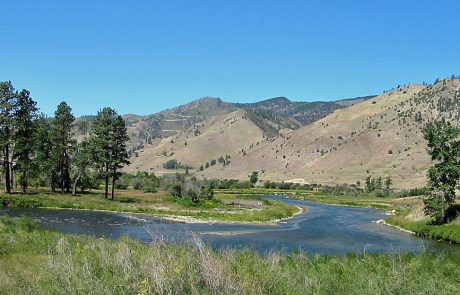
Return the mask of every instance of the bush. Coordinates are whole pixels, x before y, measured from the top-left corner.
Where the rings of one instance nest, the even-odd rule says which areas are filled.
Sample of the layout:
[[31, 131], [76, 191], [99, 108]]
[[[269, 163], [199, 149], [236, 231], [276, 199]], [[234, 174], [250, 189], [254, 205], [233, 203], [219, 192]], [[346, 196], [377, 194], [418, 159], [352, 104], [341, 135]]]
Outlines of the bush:
[[143, 180], [139, 178], [136, 178], [131, 181], [132, 188], [133, 187], [135, 189], [141, 189], [143, 188], [145, 184]]

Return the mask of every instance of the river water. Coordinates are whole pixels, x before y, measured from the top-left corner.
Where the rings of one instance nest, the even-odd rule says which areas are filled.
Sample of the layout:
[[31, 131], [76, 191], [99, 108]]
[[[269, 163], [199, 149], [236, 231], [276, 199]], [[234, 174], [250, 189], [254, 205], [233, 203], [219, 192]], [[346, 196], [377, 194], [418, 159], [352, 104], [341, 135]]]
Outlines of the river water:
[[17, 208], [0, 208], [0, 214], [7, 214], [13, 216], [27, 216], [36, 219], [42, 226], [66, 233], [82, 234], [116, 239], [125, 236], [147, 243], [157, 240], [164, 240], [170, 242], [190, 242], [198, 238], [214, 248], [250, 249], [265, 253], [271, 250], [286, 252], [300, 251], [312, 254], [342, 255], [350, 252], [359, 253], [369, 252], [378, 253], [390, 253], [431, 251], [435, 252], [448, 251], [460, 251], [460, 246], [417, 237], [399, 230], [371, 222], [386, 217], [382, 211], [369, 208], [357, 208], [329, 205], [307, 201], [287, 199], [278, 196], [267, 198], [277, 200], [305, 208], [306, 212], [298, 215], [283, 222], [271, 225], [255, 224], [182, 224], [142, 215], [105, 212]]

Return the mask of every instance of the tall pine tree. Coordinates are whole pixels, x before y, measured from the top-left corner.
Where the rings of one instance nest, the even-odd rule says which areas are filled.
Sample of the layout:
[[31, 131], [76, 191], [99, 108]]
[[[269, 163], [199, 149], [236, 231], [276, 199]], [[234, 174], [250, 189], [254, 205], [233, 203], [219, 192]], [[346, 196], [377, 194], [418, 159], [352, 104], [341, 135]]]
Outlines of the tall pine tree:
[[53, 147], [52, 155], [52, 161], [56, 164], [55, 168], [57, 172], [59, 181], [59, 185], [61, 188], [62, 192], [70, 193], [71, 189], [70, 168], [70, 160], [71, 150], [73, 149], [76, 142], [72, 136], [72, 130], [75, 119], [72, 113], [72, 109], [68, 106], [66, 102], [61, 102], [58, 106], [51, 124], [51, 133], [50, 135]]
[[56, 157], [52, 157], [53, 151], [53, 146], [51, 138], [51, 120], [42, 114], [35, 120], [35, 124], [33, 140], [35, 148], [35, 159], [37, 171], [36, 176], [38, 184], [42, 185], [49, 184], [52, 192], [55, 192], [55, 188], [57, 183], [57, 169], [56, 171], [57, 164], [54, 162]]
[[114, 199], [115, 187], [116, 180], [118, 179], [119, 174], [118, 170], [124, 166], [124, 165], [129, 164], [126, 143], [129, 139], [127, 133], [127, 129], [124, 120], [119, 114], [115, 119], [113, 125], [113, 136], [114, 134], [112, 149], [111, 153], [112, 157], [112, 161], [111, 165], [112, 169], [112, 190], [111, 194], [112, 200]]
[[108, 198], [109, 182], [111, 176], [112, 178], [112, 200], [114, 197], [114, 189], [118, 171], [123, 165], [128, 163], [128, 154], [126, 148], [126, 142], [128, 138], [124, 121], [113, 109], [107, 107], [99, 111], [93, 123], [93, 127], [90, 140], [91, 142], [91, 149], [93, 157], [93, 162], [100, 175], [104, 178], [105, 197]]
[[115, 115], [115, 111], [113, 109], [106, 107], [97, 113], [94, 121], [90, 139], [91, 143], [91, 151], [93, 159], [93, 163], [100, 177], [104, 178], [104, 192], [105, 198], [108, 198], [108, 194], [109, 180], [111, 171], [110, 167], [111, 161], [111, 155], [113, 132], [113, 119]]
[[15, 131], [13, 136], [14, 142], [14, 161], [15, 159], [14, 169], [18, 176], [17, 178], [24, 194], [27, 193], [27, 188], [29, 184], [29, 178], [34, 169], [34, 165], [32, 158], [34, 147], [34, 143], [32, 139], [34, 134], [34, 121], [37, 112], [36, 103], [30, 96], [30, 92], [26, 90], [22, 90], [19, 94], [17, 99], [16, 108], [14, 114]]
[[11, 195], [12, 183], [12, 152], [11, 152], [13, 141], [14, 117], [14, 112], [16, 105], [17, 92], [15, 90], [11, 82], [7, 81], [8, 82], [0, 82], [0, 150], [2, 157], [2, 164], [5, 186], [5, 192]]

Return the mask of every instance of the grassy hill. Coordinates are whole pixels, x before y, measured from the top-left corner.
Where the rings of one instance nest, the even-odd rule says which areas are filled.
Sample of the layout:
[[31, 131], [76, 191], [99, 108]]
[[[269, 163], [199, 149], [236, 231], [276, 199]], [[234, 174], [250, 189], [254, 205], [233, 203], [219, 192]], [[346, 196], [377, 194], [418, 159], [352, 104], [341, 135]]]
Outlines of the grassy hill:
[[457, 124], [460, 120], [460, 78], [445, 79], [429, 86], [415, 84], [394, 89], [379, 96], [345, 108], [336, 110], [331, 114], [322, 119], [293, 131], [281, 135], [267, 144], [246, 154], [234, 157], [229, 165], [212, 167], [198, 174], [203, 177], [234, 178], [247, 179], [247, 175], [254, 170], [259, 171], [261, 180], [272, 180], [330, 184], [363, 182], [368, 175], [393, 177], [396, 187], [403, 188], [422, 186], [426, 183], [425, 175], [430, 162], [421, 130], [426, 123], [443, 117]]
[[143, 171], [153, 171], [157, 174], [171, 173], [175, 173], [177, 170], [165, 170], [162, 165], [170, 160], [176, 160], [183, 165], [187, 165], [192, 167], [191, 172], [198, 171], [201, 166], [205, 167], [207, 162], [210, 166], [218, 163], [223, 166], [222, 158], [227, 165], [233, 158], [248, 152], [267, 143], [269, 139], [265, 134], [264, 130], [257, 125], [244, 110], [237, 110], [232, 112], [211, 117], [199, 123], [184, 131], [180, 131], [176, 135], [165, 138], [153, 140], [151, 144], [145, 144], [144, 148], [134, 154], [130, 160], [132, 164], [125, 169], [130, 172]]

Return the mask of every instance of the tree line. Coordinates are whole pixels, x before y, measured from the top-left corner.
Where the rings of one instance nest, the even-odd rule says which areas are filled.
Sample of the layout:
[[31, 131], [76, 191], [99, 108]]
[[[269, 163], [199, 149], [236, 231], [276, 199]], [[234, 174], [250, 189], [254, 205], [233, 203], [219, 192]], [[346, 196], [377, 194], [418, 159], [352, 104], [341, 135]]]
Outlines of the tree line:
[[[101, 180], [104, 180], [105, 198], [109, 196], [109, 185], [111, 179], [111, 198], [114, 198], [115, 183], [120, 175], [120, 169], [125, 165], [129, 164], [126, 143], [129, 138], [124, 120], [116, 111], [108, 107], [101, 109], [91, 125], [86, 121], [77, 122], [70, 106], [64, 101], [58, 105], [53, 117], [50, 118], [40, 113], [36, 103], [28, 90], [17, 91], [10, 81], [0, 82], [0, 137], [1, 173], [6, 193], [11, 194], [15, 186], [19, 186], [25, 195], [28, 191], [29, 186], [39, 187], [48, 186], [53, 193], [60, 189], [62, 193], [76, 194], [77, 187], [84, 190], [92, 186], [98, 186]], [[74, 135], [74, 128], [78, 128], [82, 136], [77, 140]]]

